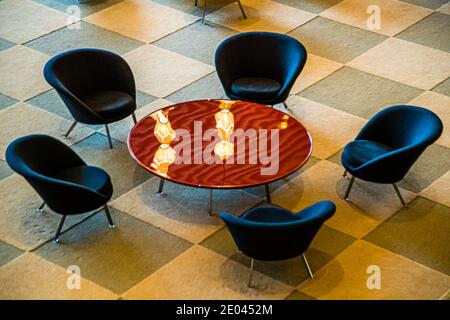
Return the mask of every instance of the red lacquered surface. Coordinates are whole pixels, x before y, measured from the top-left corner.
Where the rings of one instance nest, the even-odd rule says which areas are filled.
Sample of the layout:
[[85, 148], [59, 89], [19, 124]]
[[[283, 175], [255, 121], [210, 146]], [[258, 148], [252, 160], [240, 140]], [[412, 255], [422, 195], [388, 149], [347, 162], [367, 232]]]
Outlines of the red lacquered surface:
[[[258, 139], [261, 135], [259, 129], [268, 129], [267, 140], [269, 156], [271, 150], [272, 142], [271, 129], [278, 129], [279, 147], [273, 150], [274, 154], [278, 153], [279, 161], [278, 170], [273, 170], [268, 174], [263, 174], [260, 169], [269, 167], [271, 164], [263, 164], [259, 155], [256, 163], [249, 163], [251, 155], [258, 154], [261, 145], [257, 139], [257, 149], [250, 147], [250, 139], [246, 138], [245, 148], [234, 140], [232, 156], [220, 163], [221, 158], [214, 151], [213, 147], [219, 142], [221, 137], [217, 128], [217, 113], [222, 111], [218, 106], [223, 106], [223, 100], [201, 100], [181, 103], [161, 109], [147, 116], [138, 122], [132, 129], [128, 138], [128, 147], [131, 155], [141, 166], [156, 175], [175, 182], [196, 187], [213, 188], [242, 188], [269, 183], [287, 176], [300, 168], [309, 159], [312, 149], [312, 140], [307, 130], [294, 118], [280, 111], [255, 103], [240, 101], [234, 101], [229, 110], [234, 118], [234, 133], [238, 129], [256, 129]], [[184, 129], [192, 135], [191, 142], [187, 139], [181, 139], [177, 131], [176, 137], [172, 140], [175, 132], [171, 131], [172, 135], [159, 136], [159, 141], [154, 131], [161, 119], [168, 122], [173, 130]], [[194, 121], [201, 121], [203, 133], [208, 129], [212, 132], [217, 132], [213, 138], [202, 143], [194, 142]], [[163, 163], [159, 161], [161, 153], [154, 157], [158, 149], [162, 152], [161, 140], [164, 144], [165, 151], [169, 145], [173, 150], [190, 147], [192, 154], [172, 151], [172, 155], [177, 154], [173, 163], [168, 165], [174, 158], [169, 158], [165, 152], [163, 159], [172, 159]], [[219, 163], [206, 164], [201, 155], [209, 147], [211, 159], [217, 159]], [[242, 154], [245, 149], [245, 163], [241, 164], [237, 163], [238, 154]], [[180, 163], [180, 157], [190, 158], [192, 163]], [[199, 163], [194, 163], [196, 156]]]

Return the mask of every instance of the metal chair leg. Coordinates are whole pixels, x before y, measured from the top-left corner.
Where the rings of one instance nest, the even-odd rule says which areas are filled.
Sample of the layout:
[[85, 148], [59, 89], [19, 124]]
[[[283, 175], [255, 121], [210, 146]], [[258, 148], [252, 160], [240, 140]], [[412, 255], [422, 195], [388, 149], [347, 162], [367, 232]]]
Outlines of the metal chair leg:
[[347, 176], [347, 170], [345, 170], [343, 174], [343, 178], [345, 178], [346, 180]]
[[352, 187], [355, 180], [355, 178], [353, 175], [349, 183], [346, 193], [344, 197], [345, 200], [348, 200], [348, 197], [350, 193]]
[[253, 271], [254, 269], [254, 260], [252, 257], [250, 265], [250, 272], [248, 286], [250, 289], [252, 286]]
[[205, 20], [206, 10], [207, 0], [204, 0], [203, 6], [202, 19], [202, 24], [206, 23], [205, 22]]
[[282, 103], [285, 108], [288, 109], [288, 106], [286, 102], [284, 102]]
[[199, 5], [198, 4], [198, 0], [195, 0], [195, 6]]
[[37, 211], [41, 213], [44, 212], [44, 208], [46, 204], [45, 203], [44, 201], [38, 208]]
[[313, 279], [313, 274], [310, 267], [305, 255], [306, 254], [302, 254], [302, 258], [305, 265], [310, 278]]
[[210, 189], [209, 190], [208, 208], [208, 213], [211, 217], [212, 215], [212, 191], [214, 190]]
[[60, 242], [59, 236], [61, 232], [62, 228], [66, 218], [66, 215], [63, 215], [61, 219], [57, 230], [53, 241], [56, 245], [57, 244]]
[[160, 178], [160, 181], [157, 193], [158, 195], [162, 195], [163, 193], [164, 182], [165, 182], [163, 178]]
[[107, 124], [105, 124], [106, 131], [107, 135], [110, 148], [111, 149], [113, 149], [112, 141], [111, 138], [109, 128]]
[[237, 0], [239, 7], [243, 17], [243, 19], [246, 19], [247, 18], [245, 12], [241, 3], [240, 0]]
[[105, 214], [106, 214], [108, 220], [109, 226], [111, 229], [115, 228], [115, 224], [114, 224], [108, 208], [107, 205], [104, 205]]
[[265, 184], [266, 199], [268, 203], [271, 203], [271, 198], [269, 184]]
[[132, 114], [132, 118], [135, 125], [137, 122], [136, 116], [134, 112]]
[[75, 127], [77, 125], [78, 121], [74, 121], [67, 132], [66, 131], [65, 138], [67, 138], [71, 132]]
[[399, 189], [395, 183], [394, 182], [393, 186], [395, 190], [397, 195], [399, 198], [401, 202], [404, 207], [407, 207], [407, 205], [402, 196]]

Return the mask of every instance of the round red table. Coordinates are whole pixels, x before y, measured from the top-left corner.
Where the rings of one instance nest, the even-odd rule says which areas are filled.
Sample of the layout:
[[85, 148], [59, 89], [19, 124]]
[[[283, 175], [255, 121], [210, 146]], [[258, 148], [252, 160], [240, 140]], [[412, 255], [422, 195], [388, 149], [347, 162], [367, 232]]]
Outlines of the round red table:
[[128, 146], [130, 154], [142, 167], [161, 178], [158, 193], [162, 194], [165, 179], [184, 185], [209, 189], [209, 212], [211, 215], [212, 199], [212, 189], [223, 189], [242, 188], [265, 185], [267, 199], [270, 203], [269, 183], [286, 177], [304, 165], [310, 157], [312, 150], [311, 136], [303, 125], [290, 115], [269, 107], [251, 102], [224, 100], [201, 100], [181, 103], [160, 109], [144, 117], [131, 129], [128, 139]]

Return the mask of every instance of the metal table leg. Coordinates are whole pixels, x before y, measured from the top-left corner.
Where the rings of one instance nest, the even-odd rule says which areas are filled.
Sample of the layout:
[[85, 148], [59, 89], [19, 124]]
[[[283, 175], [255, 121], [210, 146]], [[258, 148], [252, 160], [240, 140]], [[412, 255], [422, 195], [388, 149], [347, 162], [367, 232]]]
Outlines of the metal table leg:
[[162, 178], [160, 178], [159, 188], [158, 189], [157, 194], [161, 196], [163, 196], [164, 195], [163, 190], [165, 180]]
[[209, 189], [209, 193], [208, 208], [208, 213], [211, 217], [212, 215], [212, 189]]
[[269, 184], [265, 184], [266, 199], [268, 203], [271, 203], [271, 197], [270, 193]]

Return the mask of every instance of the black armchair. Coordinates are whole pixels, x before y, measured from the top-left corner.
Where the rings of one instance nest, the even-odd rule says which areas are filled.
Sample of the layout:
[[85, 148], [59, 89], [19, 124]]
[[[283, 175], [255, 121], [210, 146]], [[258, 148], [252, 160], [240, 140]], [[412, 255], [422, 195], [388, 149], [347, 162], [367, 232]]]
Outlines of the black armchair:
[[227, 96], [231, 99], [244, 100], [269, 105], [281, 103], [287, 108], [286, 100], [291, 89], [306, 63], [307, 53], [303, 45], [295, 39], [287, 35], [267, 32], [249, 32], [238, 34], [227, 39], [220, 44], [216, 51], [215, 58], [215, 64], [218, 75]]
[[131, 114], [136, 124], [134, 112], [136, 108], [136, 92], [134, 79], [131, 69], [125, 60], [117, 54], [102, 49], [76, 49], [59, 54], [48, 61], [44, 68], [44, 76], [48, 83], [56, 90], [75, 120], [65, 136], [69, 135], [78, 122], [89, 124], [105, 124], [110, 149], [112, 145], [108, 124], [123, 119]]
[[46, 204], [55, 212], [62, 215], [61, 220], [54, 239], [55, 244], [59, 242], [59, 238], [66, 216], [80, 214], [103, 207], [106, 213], [110, 227], [115, 227], [106, 204], [112, 196], [113, 189], [109, 175], [101, 168], [89, 166], [68, 146], [56, 139], [46, 135], [29, 135], [13, 141], [6, 150], [6, 160], [8, 164], [15, 172], [24, 177], [44, 201], [38, 210], [42, 211]]

